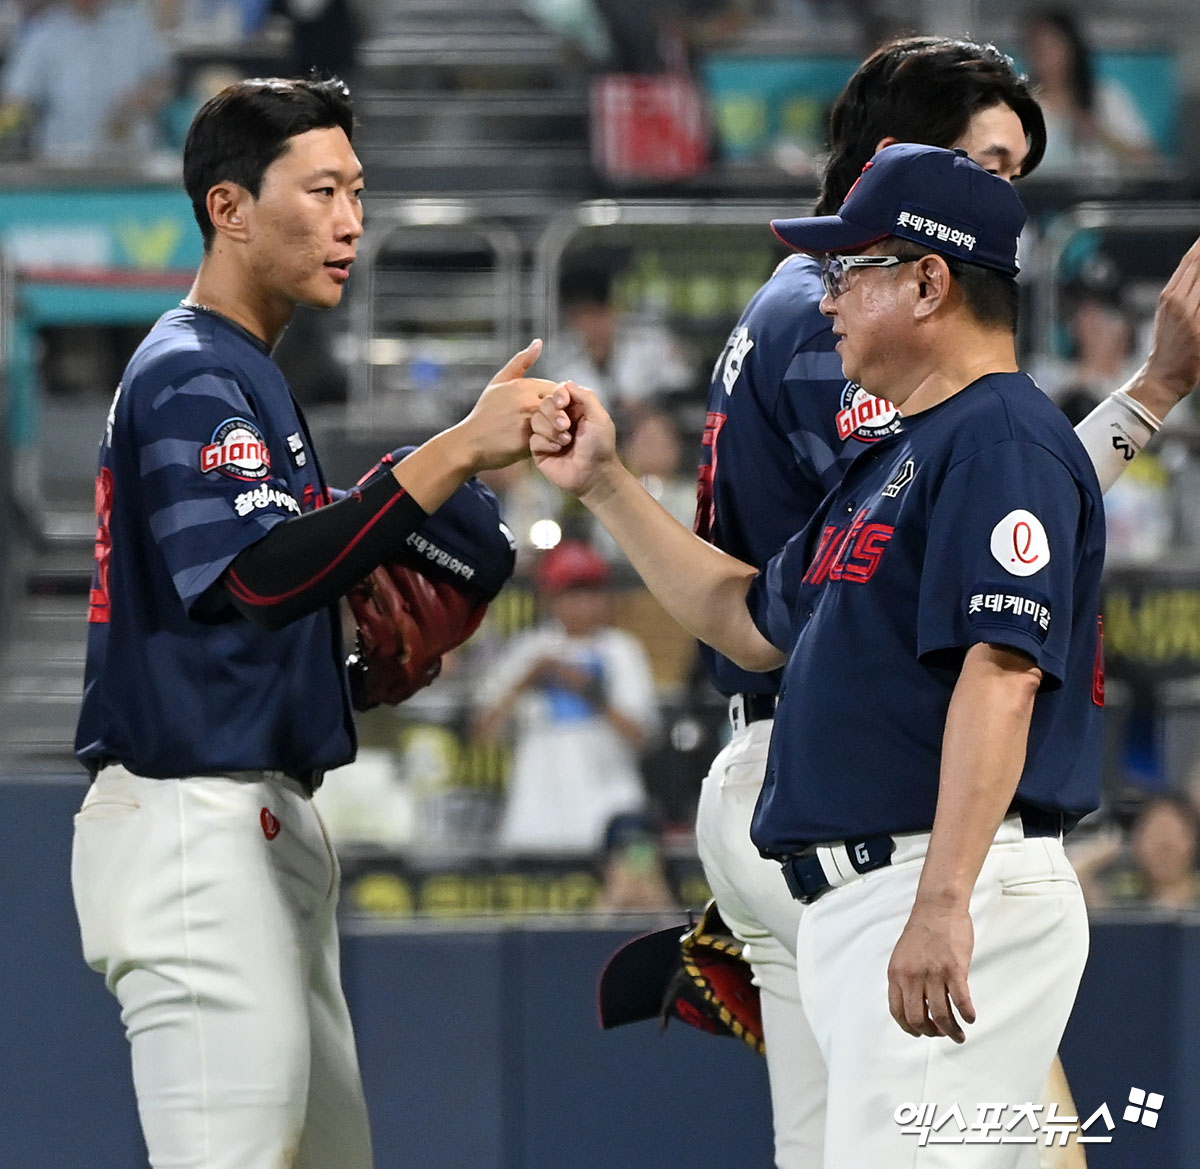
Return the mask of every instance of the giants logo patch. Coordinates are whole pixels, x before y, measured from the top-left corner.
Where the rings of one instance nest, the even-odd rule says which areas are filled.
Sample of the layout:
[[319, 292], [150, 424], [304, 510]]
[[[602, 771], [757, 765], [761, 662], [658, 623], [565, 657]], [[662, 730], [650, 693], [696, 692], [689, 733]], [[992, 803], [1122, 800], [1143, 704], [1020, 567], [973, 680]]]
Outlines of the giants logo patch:
[[242, 418], [231, 418], [221, 423], [216, 429], [209, 444], [202, 447], [200, 453], [200, 471], [205, 474], [215, 471], [240, 480], [255, 480], [267, 477], [270, 470], [270, 450], [261, 433], [252, 422]]
[[839, 410], [836, 416], [838, 437], [844, 441], [852, 437], [861, 442], [874, 442], [886, 436], [896, 433], [901, 428], [901, 419], [894, 405], [886, 400], [871, 395], [855, 382], [848, 382], [842, 391]]

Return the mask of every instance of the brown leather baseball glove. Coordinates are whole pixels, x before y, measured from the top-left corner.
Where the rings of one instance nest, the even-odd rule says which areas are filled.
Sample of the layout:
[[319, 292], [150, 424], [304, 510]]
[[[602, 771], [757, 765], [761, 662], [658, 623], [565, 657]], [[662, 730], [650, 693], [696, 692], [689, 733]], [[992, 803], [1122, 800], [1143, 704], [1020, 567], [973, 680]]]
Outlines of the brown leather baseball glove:
[[742, 957], [742, 943], [733, 935], [721, 917], [714, 900], [708, 903], [698, 923], [668, 928], [635, 938], [616, 952], [604, 966], [598, 987], [601, 1025], [605, 1029], [657, 1016], [663, 1029], [673, 1017], [707, 1033], [739, 1039], [758, 1053], [765, 1054], [760, 998], [749, 963]]
[[[472, 478], [423, 523], [394, 555], [346, 594], [357, 625], [356, 650], [347, 661], [354, 707], [362, 712], [380, 704], [398, 704], [432, 682], [440, 672], [442, 655], [466, 641], [480, 625], [488, 605], [511, 575], [515, 564], [515, 543], [500, 518], [496, 497], [486, 486]], [[360, 486], [389, 469], [412, 448], [402, 448], [385, 456], [360, 479]]]
[[440, 673], [443, 654], [465, 642], [481, 623], [488, 604], [448, 582], [435, 581], [402, 564], [392, 563], [380, 566], [346, 595], [358, 628], [355, 653], [347, 660], [354, 708], [362, 712], [381, 704], [396, 705], [433, 681]]

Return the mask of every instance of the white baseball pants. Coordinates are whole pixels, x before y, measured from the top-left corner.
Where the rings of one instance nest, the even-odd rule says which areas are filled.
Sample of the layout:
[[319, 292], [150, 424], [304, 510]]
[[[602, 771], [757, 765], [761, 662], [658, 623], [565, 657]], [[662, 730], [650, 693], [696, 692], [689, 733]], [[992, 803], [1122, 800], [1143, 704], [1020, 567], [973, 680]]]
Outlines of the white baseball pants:
[[85, 957], [119, 1000], [132, 1054], [133, 1077], [141, 1121], [153, 1169], [372, 1169], [369, 1129], [351, 1024], [340, 982], [335, 912], [339, 875], [337, 861], [313, 804], [298, 784], [274, 772], [164, 780], [142, 778], [114, 765], [101, 770], [76, 817], [72, 880]]
[[[791, 897], [777, 863], [763, 859], [750, 841], [750, 823], [764, 779], [772, 720], [759, 720], [735, 731], [732, 741], [715, 757], [701, 788], [696, 825], [697, 847], [709, 884], [730, 930], [744, 942], [761, 996], [773, 1117], [776, 1169], [833, 1169], [834, 1161], [824, 1162], [827, 1096], [826, 1059], [805, 1014], [795, 953], [803, 906]], [[883, 966], [883, 985], [872, 1004], [872, 1025], [900, 1043], [930, 1044], [903, 1034], [887, 1012], [886, 966], [916, 894], [913, 884], [903, 916], [895, 924]], [[1070, 1150], [1039, 1146], [1029, 1165], [1084, 1165], [1083, 1150], [1072, 1141]], [[854, 1130], [866, 1123], [866, 1115], [851, 1101], [850, 1116], [833, 1116], [832, 1127]], [[1013, 953], [1008, 976], [1018, 982], [1024, 958]], [[1069, 1002], [1073, 1002], [1079, 975], [1067, 970]], [[910, 1100], [919, 1089], [920, 1081], [892, 1104], [893, 1108]], [[877, 1124], [899, 1131], [890, 1112]], [[908, 1136], [900, 1157], [912, 1153], [915, 1139]], [[965, 1099], [961, 1102], [970, 1123], [974, 1112]], [[973, 1163], [954, 1159], [950, 1164], [966, 1168]], [[1040, 1086], [1028, 1100], [1043, 1100]], [[1083, 956], [1086, 952], [1086, 921], [1084, 917]], [[973, 964], [970, 985], [976, 995]], [[1024, 1098], [1005, 1102], [1014, 1105], [1027, 1102]], [[826, 894], [825, 902], [845, 889]], [[837, 1030], [837, 1019], [824, 1018]], [[1033, 840], [1034, 852], [1044, 842]], [[924, 1160], [912, 1165], [927, 1169]], [[1074, 904], [1073, 920], [1081, 903]], [[1026, 889], [1040, 884], [1035, 878]], [[861, 1017], [862, 1005], [853, 1009]]]
[[871, 872], [802, 908], [796, 953], [801, 997], [829, 1072], [824, 1169], [858, 1169], [869, 1164], [894, 1169], [1015, 1169], [1039, 1165], [1039, 1133], [1034, 1144], [922, 1144], [894, 1121], [896, 1109], [904, 1103], [934, 1103], [938, 1118], [958, 1104], [970, 1126], [982, 1103], [1015, 1106], [1040, 1103], [1052, 1062], [1072, 1008], [1088, 950], [1088, 919], [1077, 880], [1057, 837], [1023, 837], [1019, 819], [1005, 821], [986, 858], [971, 900], [975, 944], [968, 979], [978, 1021], [966, 1027], [966, 1043], [906, 1035], [888, 1013], [887, 965], [913, 905], [924, 858], [924, 846], [907, 860], [899, 847], [891, 866]]
[[752, 967], [761, 998], [775, 1140], [775, 1162], [778, 1169], [817, 1169], [821, 1166], [826, 1108], [826, 1066], [801, 1003], [794, 951], [802, 906], [791, 897], [778, 863], [761, 858], [750, 839], [750, 823], [764, 779], [772, 720], [760, 720], [739, 731], [715, 758], [701, 788], [696, 825], [697, 848], [708, 881], [726, 923], [745, 946], [744, 953]]

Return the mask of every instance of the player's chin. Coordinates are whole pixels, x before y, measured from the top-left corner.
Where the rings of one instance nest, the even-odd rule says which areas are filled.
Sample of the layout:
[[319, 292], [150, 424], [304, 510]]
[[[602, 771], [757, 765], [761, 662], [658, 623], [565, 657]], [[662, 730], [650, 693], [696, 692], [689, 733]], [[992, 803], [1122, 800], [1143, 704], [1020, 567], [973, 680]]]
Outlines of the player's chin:
[[345, 281], [334, 281], [322, 273], [322, 276], [306, 285], [301, 294], [297, 298], [298, 303], [315, 308], [332, 308], [340, 304], [344, 294]]

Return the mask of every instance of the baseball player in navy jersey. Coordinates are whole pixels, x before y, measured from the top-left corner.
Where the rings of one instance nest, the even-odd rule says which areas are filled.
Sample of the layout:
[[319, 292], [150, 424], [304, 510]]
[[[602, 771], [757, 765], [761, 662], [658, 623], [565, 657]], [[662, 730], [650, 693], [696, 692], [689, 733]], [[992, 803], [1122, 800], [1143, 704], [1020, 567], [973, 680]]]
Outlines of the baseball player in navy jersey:
[[921, 1143], [893, 1120], [898, 1105], [916, 1099], [974, 1114], [985, 1102], [1039, 1100], [1086, 959], [1087, 925], [1082, 896], [1062, 848], [1063, 833], [1098, 803], [1102, 681], [1098, 612], [1104, 536], [1100, 482], [1086, 452], [1054, 405], [1016, 368], [1016, 249], [1025, 214], [1011, 186], [958, 151], [895, 144], [880, 151], [835, 216], [775, 222], [782, 239], [822, 257], [823, 300], [847, 378], [893, 403], [904, 423], [858, 457], [802, 530], [761, 571], [694, 538], [657, 506], [618, 462], [611, 423], [591, 392], [569, 383], [547, 398], [534, 422], [534, 456], [552, 481], [577, 494], [614, 535], [654, 593], [691, 631], [751, 673], [783, 667], [765, 781], [753, 822], [752, 840], [800, 907], [795, 947], [800, 1001], [825, 1070], [824, 1166], [829, 1169], [876, 1165], [999, 1167], [1037, 1164], [1036, 1145]]
[[522, 376], [538, 355], [536, 343], [510, 361], [464, 419], [367, 484], [333, 503], [304, 419], [270, 353], [298, 304], [329, 308], [340, 301], [362, 231], [362, 169], [351, 145], [353, 114], [341, 81], [265, 80], [235, 83], [198, 111], [184, 149], [185, 182], [206, 247], [188, 300], [158, 321], [133, 357], [113, 400], [100, 450], [96, 555], [77, 755], [94, 778], [76, 822], [72, 878], [85, 955], [121, 1003], [143, 1131], [155, 1169], [369, 1169], [373, 1159], [352, 1031], [340, 983], [335, 912], [339, 867], [310, 798], [325, 772], [354, 758], [356, 740], [336, 602], [482, 468], [503, 465], [528, 453], [529, 416], [550, 384]]
[[[696, 531], [707, 541], [760, 568], [809, 518], [855, 457], [898, 431], [902, 420], [895, 407], [845, 378], [830, 320], [819, 308], [824, 293], [816, 260], [799, 255], [785, 261], [745, 309], [714, 369], [701, 461]], [[760, 857], [750, 841], [750, 820], [762, 786], [780, 675], [747, 672], [713, 649], [701, 648], [713, 684], [730, 699], [731, 741], [715, 759], [701, 789], [696, 828], [698, 850], [724, 918], [745, 946], [760, 989], [775, 1129], [775, 1157], [779, 1169], [802, 1169], [820, 1162], [824, 1123], [824, 1068], [799, 1002], [794, 950], [800, 907], [778, 880], [777, 865]], [[1009, 59], [988, 46], [940, 38], [912, 37], [883, 46], [856, 71], [833, 109], [830, 127], [832, 152], [817, 210], [834, 211], [876, 147], [899, 140], [965, 148], [979, 164], [1008, 180], [1031, 173], [1042, 156], [1046, 139], [1042, 114]], [[1114, 481], [1169, 409], [1200, 381], [1200, 250], [1193, 248], [1162, 295], [1152, 356], [1128, 385], [1077, 428], [1106, 488]], [[1044, 1164], [1082, 1164], [1082, 1153], [1042, 1149]]]

